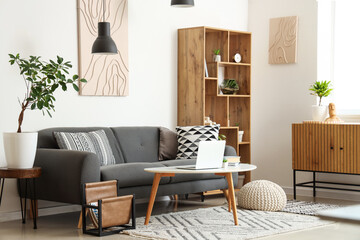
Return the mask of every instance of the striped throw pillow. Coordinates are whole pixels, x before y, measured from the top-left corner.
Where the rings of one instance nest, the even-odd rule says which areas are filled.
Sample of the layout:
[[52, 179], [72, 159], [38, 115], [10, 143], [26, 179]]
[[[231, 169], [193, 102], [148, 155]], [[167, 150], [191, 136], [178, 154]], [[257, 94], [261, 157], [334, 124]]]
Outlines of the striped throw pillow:
[[115, 164], [115, 159], [108, 139], [104, 130], [97, 130], [99, 131], [87, 132], [78, 132], [74, 133], [70, 132], [54, 132], [54, 135], [60, 149], [74, 150], [81, 151], [85, 151], [95, 153], [98, 157], [100, 161], [100, 166]]

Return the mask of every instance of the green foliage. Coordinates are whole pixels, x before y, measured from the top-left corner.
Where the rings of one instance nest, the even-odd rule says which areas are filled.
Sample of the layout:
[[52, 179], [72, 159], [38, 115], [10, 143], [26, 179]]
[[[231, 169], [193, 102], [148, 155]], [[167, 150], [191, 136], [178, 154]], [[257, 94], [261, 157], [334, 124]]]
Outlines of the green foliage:
[[223, 134], [219, 134], [218, 136], [218, 140], [226, 140], [226, 136]]
[[320, 100], [319, 101], [319, 106], [321, 105], [321, 101], [323, 97], [328, 97], [333, 89], [330, 88], [331, 81], [326, 81], [326, 80], [324, 81], [317, 81], [308, 89], [312, 92], [309, 94], [313, 95], [318, 96]]
[[223, 161], [224, 163], [228, 162], [228, 160], [224, 158]]
[[236, 80], [232, 79], [224, 79], [224, 80], [222, 84], [223, 89], [224, 88], [228, 88], [236, 90], [239, 90], [239, 86]]
[[[12, 65], [17, 64], [21, 75], [23, 76], [26, 87], [26, 92], [23, 100], [19, 101], [22, 110], [19, 116], [19, 125], [18, 132], [21, 132], [21, 127], [24, 111], [27, 109], [35, 110], [36, 109], [42, 110], [43, 114], [47, 113], [52, 118], [51, 111], [55, 111], [54, 107], [54, 103], [56, 100], [53, 93], [60, 87], [63, 91], [67, 91], [69, 85], [73, 86], [74, 90], [79, 91], [76, 81], [80, 78], [77, 74], [71, 77], [73, 78], [68, 77], [69, 73], [68, 71], [72, 66], [70, 61], [66, 61], [61, 57], [57, 56], [56, 60], [49, 60], [49, 62], [41, 61], [39, 56], [30, 56], [29, 59], [20, 58], [20, 54], [9, 54], [10, 58], [9, 62]], [[86, 79], [80, 79], [81, 82], [86, 82]]]
[[216, 55], [220, 55], [220, 49], [217, 49], [213, 50], [213, 53]]

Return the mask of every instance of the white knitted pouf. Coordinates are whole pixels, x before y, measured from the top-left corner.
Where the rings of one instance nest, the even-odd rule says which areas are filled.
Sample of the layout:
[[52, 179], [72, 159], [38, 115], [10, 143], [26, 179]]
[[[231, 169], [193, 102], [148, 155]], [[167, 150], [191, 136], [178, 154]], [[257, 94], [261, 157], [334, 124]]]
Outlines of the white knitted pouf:
[[285, 193], [283, 189], [278, 185], [270, 181], [264, 180], [256, 180], [258, 181], [253, 181], [246, 184], [242, 187], [238, 193], [238, 203], [239, 207], [247, 209], [267, 211], [277, 211], [281, 210], [285, 207], [287, 202], [287, 198]]

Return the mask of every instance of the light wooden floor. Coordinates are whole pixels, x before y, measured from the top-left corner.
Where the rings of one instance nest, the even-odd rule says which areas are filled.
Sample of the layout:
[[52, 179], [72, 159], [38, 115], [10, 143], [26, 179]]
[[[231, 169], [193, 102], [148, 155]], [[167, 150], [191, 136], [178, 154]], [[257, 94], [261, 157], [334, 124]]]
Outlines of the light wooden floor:
[[[69, 213], [56, 215], [40, 217], [38, 221], [38, 230], [32, 230], [32, 222], [28, 220], [26, 224], [23, 225], [20, 220], [0, 223], [0, 240], [15, 240], [25, 239], [29, 240], [36, 239], [42, 240], [49, 239], [67, 239], [71, 240], [90, 239], [96, 239], [96, 237], [84, 235], [76, 228], [79, 215], [79, 213]], [[360, 225], [355, 225], [340, 223], [335, 223], [326, 226], [272, 236], [259, 238], [265, 240], [313, 240], [311, 239], [340, 240], [344, 239], [351, 240], [360, 239]], [[158, 201], [154, 203], [153, 215], [175, 211], [184, 211], [206, 207], [210, 207], [225, 204], [225, 199], [221, 196], [215, 196], [209, 197], [202, 203], [199, 196], [195, 195], [191, 195], [189, 200], [179, 200], [176, 207], [175, 201]], [[348, 205], [355, 204], [359, 204], [359, 202], [352, 202], [340, 200], [326, 199], [303, 197], [298, 197], [298, 200], [312, 201], [337, 204], [344, 204]], [[146, 202], [141, 204], [137, 204], [136, 208], [138, 216], [145, 216], [147, 206]], [[136, 239], [123, 235], [114, 235], [102, 238], [110, 240], [115, 239]], [[288, 199], [293, 199], [290, 195]]]

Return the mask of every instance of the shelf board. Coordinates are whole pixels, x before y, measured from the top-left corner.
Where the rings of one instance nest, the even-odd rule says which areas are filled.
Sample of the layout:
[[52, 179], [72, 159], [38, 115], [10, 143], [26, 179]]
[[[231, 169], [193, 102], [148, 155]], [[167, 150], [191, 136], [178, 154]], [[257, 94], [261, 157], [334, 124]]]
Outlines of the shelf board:
[[252, 96], [250, 95], [239, 95], [225, 94], [217, 94], [218, 97], [238, 97], [242, 98], [240, 97], [245, 98], [249, 98]]
[[246, 145], [251, 143], [249, 142], [245, 142], [247, 141], [243, 142], [240, 142], [237, 144], [242, 145]]
[[220, 127], [220, 129], [228, 130], [231, 129], [238, 129], [238, 127], [234, 126], [232, 127]]
[[217, 80], [217, 77], [205, 77], [205, 80]]
[[229, 62], [219, 62], [220, 67], [222, 65], [226, 65], [241, 66], [251, 66], [251, 64], [249, 63], [243, 63]]

